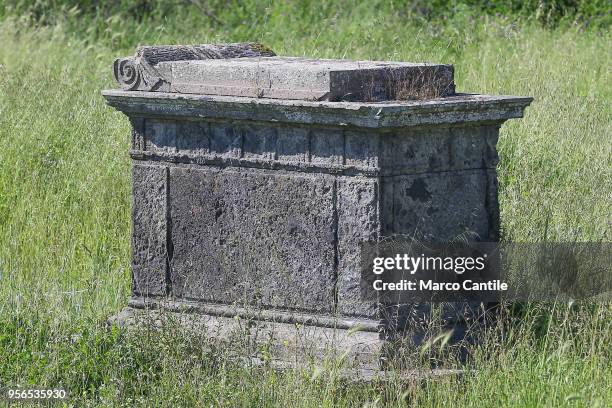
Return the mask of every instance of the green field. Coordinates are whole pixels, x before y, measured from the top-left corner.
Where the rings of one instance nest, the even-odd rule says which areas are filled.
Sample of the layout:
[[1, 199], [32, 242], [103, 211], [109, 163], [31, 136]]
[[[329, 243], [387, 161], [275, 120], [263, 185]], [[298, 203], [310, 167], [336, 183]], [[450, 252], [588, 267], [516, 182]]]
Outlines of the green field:
[[523, 119], [509, 121], [501, 129], [499, 177], [503, 235], [505, 241], [610, 241], [612, 206], [612, 91], [610, 71], [612, 37], [605, 20], [527, 18], [523, 16], [483, 15], [465, 6], [433, 20], [399, 6], [376, 2], [326, 2], [314, 9], [303, 2], [275, 2], [203, 6], [204, 1], [180, 10], [151, 9], [144, 17], [127, 8], [125, 14], [85, 11], [67, 7], [42, 16], [35, 7], [30, 15], [7, 8], [0, 16], [0, 385], [34, 385], [67, 389], [73, 406], [449, 406], [612, 406], [612, 306], [606, 303], [534, 304], [509, 314], [504, 323], [504, 337], [494, 336], [473, 351], [475, 356], [463, 378], [408, 384], [397, 382], [361, 385], [341, 381], [333, 370], [279, 373], [267, 368], [246, 368], [226, 358], [227, 353], [171, 328], [158, 332], [125, 333], [105, 325], [106, 319], [126, 305], [130, 289], [130, 202], [129, 123], [123, 115], [105, 106], [100, 90], [114, 87], [110, 68], [113, 58], [132, 54], [139, 44], [261, 41], [281, 55], [454, 63], [458, 91], [533, 96], [535, 100]]

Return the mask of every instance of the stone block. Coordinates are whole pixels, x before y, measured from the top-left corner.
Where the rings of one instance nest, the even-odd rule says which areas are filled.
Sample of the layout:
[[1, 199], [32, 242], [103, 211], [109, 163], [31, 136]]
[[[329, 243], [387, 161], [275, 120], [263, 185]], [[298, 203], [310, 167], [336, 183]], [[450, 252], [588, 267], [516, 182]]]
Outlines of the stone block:
[[379, 149], [381, 136], [378, 132], [358, 131], [351, 130], [345, 132], [345, 164], [351, 166], [356, 166], [373, 168], [377, 168], [379, 164]]
[[192, 121], [183, 121], [178, 124], [176, 139], [177, 137], [177, 150], [179, 154], [186, 154], [198, 156], [202, 156], [208, 154], [210, 150], [210, 126], [208, 122]]
[[276, 174], [260, 170], [246, 171], [222, 170], [211, 168], [170, 168], [170, 211], [172, 222], [173, 257], [171, 266], [172, 292], [174, 296], [211, 302], [234, 303], [324, 312], [330, 312], [334, 305], [334, 238], [334, 180], [328, 177]]
[[466, 169], [485, 168], [494, 169], [497, 165], [499, 160], [496, 147], [499, 131], [499, 125], [481, 125], [483, 126], [461, 127], [450, 128], [450, 168], [455, 169]]
[[305, 163], [309, 161], [310, 155], [310, 136], [309, 129], [305, 127], [295, 126], [280, 126], [277, 130], [277, 159], [282, 162]]
[[276, 159], [277, 139], [277, 135], [276, 128], [272, 126], [268, 126], [261, 124], [254, 124], [250, 125], [242, 125], [238, 130], [242, 132], [243, 142], [243, 157], [248, 158], [252, 158], [270, 161]]
[[311, 163], [319, 165], [342, 165], [344, 160], [344, 135], [342, 131], [337, 129], [328, 129], [323, 128], [319, 129], [313, 129], [311, 133], [311, 141], [310, 145], [311, 151]]
[[490, 197], [489, 182], [490, 176], [487, 170], [470, 170], [451, 173], [438, 173], [388, 177], [382, 181], [383, 194], [388, 199], [392, 194], [392, 204], [385, 207], [392, 212], [381, 215], [385, 220], [384, 225], [391, 229], [385, 229], [385, 235], [404, 235], [410, 237], [416, 236], [426, 240], [446, 240], [458, 238], [462, 236], [471, 239], [487, 240], [491, 237], [490, 210], [488, 204]]
[[161, 166], [134, 164], [132, 171], [133, 190], [132, 213], [132, 261], [133, 293], [144, 296], [166, 296], [166, 284], [167, 264], [168, 260], [166, 203], [167, 197], [167, 167]]
[[448, 170], [450, 157], [449, 140], [449, 129], [444, 127], [438, 128], [400, 129], [391, 134], [386, 134], [383, 138], [381, 160], [384, 173], [388, 175], [422, 173]]
[[337, 235], [338, 267], [338, 312], [343, 315], [377, 318], [377, 304], [370, 302], [361, 301], [360, 280], [361, 271], [360, 244], [367, 242], [375, 242], [378, 238], [378, 183], [376, 179], [358, 179], [347, 177], [338, 181], [337, 205], [338, 220]]
[[141, 117], [130, 117], [130, 123], [132, 127], [132, 144], [131, 149], [137, 151], [141, 151], [145, 150], [145, 119]]
[[284, 99], [292, 100], [297, 99], [323, 101], [378, 101], [398, 99], [428, 99], [452, 95], [455, 91], [453, 65], [392, 62], [332, 60], [318, 60], [290, 57], [264, 57], [258, 58], [213, 59], [189, 61], [161, 61], [157, 66], [158, 71], [164, 73], [164, 81], [168, 83], [170, 92], [190, 94], [226, 95], [246, 97]]
[[214, 122], [210, 124], [210, 151], [213, 156], [232, 158], [240, 158], [242, 151], [242, 132], [232, 123], [218, 123]]
[[159, 153], [167, 153], [176, 152], [176, 142], [177, 126], [175, 121], [168, 120], [146, 119], [145, 122], [145, 134], [146, 140], [145, 145], [147, 151]]

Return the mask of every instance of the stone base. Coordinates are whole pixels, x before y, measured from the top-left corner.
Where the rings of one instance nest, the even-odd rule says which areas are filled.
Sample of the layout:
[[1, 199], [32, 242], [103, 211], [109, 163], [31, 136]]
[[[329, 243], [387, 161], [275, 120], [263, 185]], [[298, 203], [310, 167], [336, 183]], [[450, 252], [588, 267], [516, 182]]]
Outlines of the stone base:
[[[249, 366], [260, 366], [265, 365], [276, 370], [300, 369], [320, 371], [333, 370], [340, 378], [354, 382], [387, 381], [402, 381], [411, 382], [435, 378], [461, 375], [463, 371], [456, 369], [404, 369], [400, 370], [382, 369], [381, 360], [384, 342], [380, 340], [377, 332], [361, 330], [356, 325], [352, 328], [326, 327], [252, 319], [247, 317], [227, 317], [215, 315], [196, 313], [189, 309], [189, 302], [158, 302], [153, 304], [154, 308], [125, 307], [121, 312], [109, 319], [109, 323], [126, 329], [142, 325], [159, 328], [178, 324], [185, 330], [202, 334], [220, 343], [230, 343], [236, 345], [236, 350], [242, 352], [229, 357]], [[139, 299], [132, 299], [131, 304], [139, 304]], [[177, 311], [178, 303], [182, 305], [183, 311]], [[346, 321], [338, 320], [340, 325], [345, 325]]]
[[122, 327], [141, 325], [162, 327], [166, 324], [177, 324], [189, 331], [194, 331], [221, 342], [233, 342], [241, 348], [246, 348], [245, 353], [253, 357], [261, 357], [264, 353], [272, 359], [288, 362], [322, 363], [326, 361], [340, 361], [348, 367], [378, 368], [384, 342], [380, 340], [376, 322], [366, 320], [362, 321], [277, 311], [254, 311], [223, 305], [205, 304], [198, 302], [151, 301], [140, 298], [132, 298], [127, 307], [108, 321]]

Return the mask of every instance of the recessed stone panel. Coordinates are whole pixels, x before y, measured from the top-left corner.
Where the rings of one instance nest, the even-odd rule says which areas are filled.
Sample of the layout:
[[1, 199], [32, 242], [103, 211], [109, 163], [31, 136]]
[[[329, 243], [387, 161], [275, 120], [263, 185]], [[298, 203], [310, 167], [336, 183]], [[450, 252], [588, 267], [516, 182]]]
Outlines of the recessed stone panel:
[[499, 126], [495, 125], [482, 125], [484, 126], [464, 127], [451, 128], [450, 137], [450, 147], [452, 154], [450, 157], [450, 167], [454, 169], [487, 168], [495, 168], [499, 161], [496, 147], [499, 131]]
[[242, 132], [233, 123], [218, 123], [214, 122], [210, 124], [210, 151], [211, 155], [219, 157], [238, 158], [241, 156], [242, 142]]
[[176, 140], [177, 126], [175, 121], [169, 120], [145, 119], [145, 130], [146, 140], [145, 145], [147, 151], [163, 153], [171, 153], [176, 152]]
[[340, 129], [329, 128], [331, 129], [320, 128], [322, 129], [313, 129], [311, 133], [311, 141], [310, 145], [311, 151], [311, 161], [313, 164], [326, 165], [343, 165], [344, 147], [344, 138], [343, 131]]
[[379, 154], [380, 134], [377, 132], [361, 131], [345, 131], [345, 164], [351, 166], [355, 166], [375, 168], [379, 165]]
[[391, 177], [383, 183], [385, 189], [393, 188], [393, 203], [392, 214], [383, 214], [384, 219], [392, 218], [393, 229], [392, 233], [429, 240], [445, 240], [465, 237], [472, 240], [476, 239], [487, 240], [490, 235], [490, 217], [488, 204], [490, 200], [488, 188], [489, 176], [487, 170], [472, 170], [452, 173], [440, 173], [406, 176]]
[[432, 128], [420, 129], [402, 129], [392, 133], [388, 133], [382, 136], [382, 147], [381, 164], [384, 168], [385, 174], [406, 174], [448, 170], [451, 153], [449, 149], [449, 136], [450, 132], [448, 128]]
[[210, 149], [210, 143], [209, 139], [210, 130], [209, 123], [197, 121], [185, 121], [179, 123], [177, 127], [177, 149], [179, 154], [186, 154], [200, 156], [208, 154]]
[[362, 302], [361, 297], [360, 281], [361, 275], [361, 257], [360, 244], [367, 242], [374, 242], [378, 237], [378, 182], [374, 179], [347, 178], [339, 178], [337, 199], [338, 227], [338, 309], [341, 314], [372, 318], [377, 316], [377, 305], [372, 302]]
[[277, 129], [277, 158], [280, 162], [295, 163], [305, 163], [309, 161], [310, 149], [310, 139], [309, 129], [305, 127], [295, 126], [279, 126]]
[[132, 170], [133, 189], [132, 214], [132, 255], [133, 293], [144, 296], [161, 296], [166, 294], [166, 277], [168, 253], [166, 240], [167, 236], [166, 205], [167, 169], [162, 166], [143, 165], [135, 164]]
[[276, 127], [267, 125], [257, 124], [248, 125], [241, 125], [238, 130], [242, 132], [243, 138], [243, 157], [248, 158], [254, 158], [271, 161], [276, 159], [277, 137]]
[[172, 221], [172, 240], [174, 248], [171, 270], [173, 296], [213, 302], [231, 303], [327, 312], [333, 310], [334, 296], [334, 181], [331, 177], [278, 174], [253, 169], [249, 171], [219, 170], [212, 168], [171, 168], [170, 173], [170, 209]]

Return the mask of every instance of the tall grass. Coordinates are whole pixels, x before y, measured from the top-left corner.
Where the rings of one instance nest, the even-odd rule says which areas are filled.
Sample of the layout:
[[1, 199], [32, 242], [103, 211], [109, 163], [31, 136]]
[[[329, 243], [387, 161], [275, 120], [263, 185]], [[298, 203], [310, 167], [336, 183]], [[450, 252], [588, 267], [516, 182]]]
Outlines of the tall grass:
[[131, 54], [138, 44], [258, 40], [284, 55], [442, 62], [456, 65], [458, 91], [535, 96], [524, 119], [507, 122], [501, 132], [499, 176], [504, 239], [518, 241], [610, 241], [611, 192], [610, 33], [606, 30], [592, 31], [569, 27], [550, 31], [534, 23], [516, 24], [515, 20], [458, 13], [443, 25], [412, 24], [410, 17], [385, 9], [381, 12], [365, 2], [338, 13], [333, 2], [324, 3], [315, 13], [300, 3], [274, 4], [248, 2], [229, 11], [217, 7], [207, 20], [181, 11], [168, 17], [154, 16], [144, 24], [125, 23], [119, 15], [104, 16], [104, 25], [80, 23], [76, 9], [48, 25], [33, 26], [31, 17], [6, 17], [0, 23], [0, 299], [0, 386], [26, 384], [67, 388], [76, 406], [276, 405], [281, 406], [429, 405], [482, 406], [612, 406], [611, 307], [607, 304], [531, 305], [517, 317], [509, 316], [497, 335], [475, 350], [469, 373], [460, 380], [451, 379], [407, 385], [395, 380], [387, 384], [354, 385], [343, 381], [328, 372], [276, 372], [266, 368], [247, 368], [233, 363], [215, 346], [171, 329], [156, 333], [125, 333], [105, 327], [106, 318], [124, 307], [129, 295], [129, 126], [125, 117], [105, 106], [99, 90], [112, 87], [110, 64], [114, 57]]

